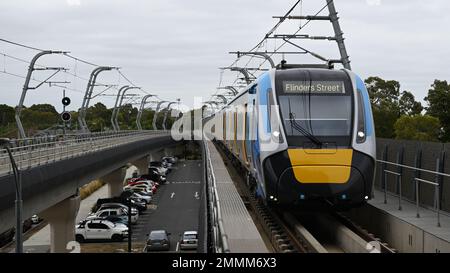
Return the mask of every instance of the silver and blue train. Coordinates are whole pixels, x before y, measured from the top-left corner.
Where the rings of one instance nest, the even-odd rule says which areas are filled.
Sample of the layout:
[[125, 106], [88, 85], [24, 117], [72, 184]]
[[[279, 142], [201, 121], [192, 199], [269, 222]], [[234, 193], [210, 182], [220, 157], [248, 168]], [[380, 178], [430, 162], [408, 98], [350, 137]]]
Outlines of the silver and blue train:
[[284, 65], [267, 71], [241, 92], [223, 108], [206, 119], [214, 125], [209, 126], [214, 139], [223, 146], [247, 174], [247, 182], [256, 195], [268, 203], [280, 205], [299, 206], [325, 200], [335, 205], [356, 206], [360, 205], [371, 199], [376, 159], [376, 144], [373, 118], [368, 92], [361, 78], [351, 71], [345, 69], [339, 70], [330, 68]]

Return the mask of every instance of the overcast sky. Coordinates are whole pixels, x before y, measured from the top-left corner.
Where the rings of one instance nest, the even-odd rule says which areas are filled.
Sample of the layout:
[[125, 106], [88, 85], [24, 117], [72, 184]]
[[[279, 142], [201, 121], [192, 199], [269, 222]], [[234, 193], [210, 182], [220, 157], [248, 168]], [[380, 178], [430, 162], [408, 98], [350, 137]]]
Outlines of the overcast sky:
[[[284, 14], [296, 0], [118, 0], [0, 0], [0, 38], [6, 39], [45, 49], [69, 50], [75, 56], [97, 64], [119, 66], [127, 77], [148, 92], [158, 94], [161, 98], [172, 100], [179, 98], [188, 105], [193, 105], [193, 96], [203, 96], [207, 100], [219, 84], [228, 85], [236, 79], [237, 73], [225, 72], [221, 78], [218, 68], [230, 65], [236, 58], [229, 51], [248, 50], [254, 46], [276, 22], [271, 16]], [[443, 0], [334, 0], [340, 16], [353, 70], [362, 77], [377, 76], [400, 81], [402, 88], [410, 91], [422, 101], [434, 79], [449, 80], [450, 46], [449, 25], [450, 2]], [[26, 76], [27, 64], [5, 57], [4, 53], [29, 60], [38, 52], [0, 42], [0, 71]], [[0, 104], [16, 105], [19, 99], [24, 79], [0, 73]], [[25, 102], [27, 106], [36, 103], [52, 103], [60, 108], [61, 88], [44, 86], [29, 92]], [[41, 59], [40, 64], [48, 66], [63, 66], [83, 78], [88, 78], [92, 67], [61, 56], [48, 56]], [[62, 72], [55, 80], [60, 81], [71, 81], [65, 86], [79, 91], [67, 91], [73, 102], [70, 109], [77, 109], [81, 104], [82, 96], [87, 82]], [[337, 51], [335, 42], [314, 42], [303, 44], [322, 55], [337, 58]], [[331, 35], [331, 24], [320, 22], [313, 22], [300, 34]], [[295, 11], [293, 15], [309, 15], [317, 11], [326, 1], [304, 0], [303, 6]], [[105, 72], [98, 78], [101, 83], [120, 85], [127, 83], [114, 72]], [[290, 33], [299, 28], [299, 22], [288, 21], [278, 30], [277, 34]], [[288, 62], [312, 62], [310, 58], [303, 56], [295, 58], [287, 56]], [[93, 102], [101, 101], [110, 106], [114, 103], [113, 97], [96, 97]], [[35, 79], [43, 79], [49, 72], [34, 71]], [[263, 50], [273, 50], [276, 45], [272, 42], [264, 45]], [[249, 66], [257, 66], [261, 62], [253, 60]], [[249, 59], [243, 59], [238, 65], [245, 65]], [[285, 51], [294, 51], [292, 47], [286, 47]], [[97, 87], [96, 92], [102, 91], [102, 87]]]

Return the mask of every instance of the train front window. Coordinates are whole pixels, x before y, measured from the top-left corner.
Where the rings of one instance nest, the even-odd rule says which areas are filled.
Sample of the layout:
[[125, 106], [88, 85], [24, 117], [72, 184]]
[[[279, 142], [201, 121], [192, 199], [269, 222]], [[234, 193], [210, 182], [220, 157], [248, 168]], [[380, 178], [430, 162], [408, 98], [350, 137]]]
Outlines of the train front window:
[[297, 146], [323, 148], [334, 146], [349, 146], [351, 141], [352, 119], [352, 98], [351, 85], [346, 84], [344, 80], [309, 80], [297, 81], [289, 79], [283, 80], [276, 87], [282, 90], [277, 90], [278, 97], [278, 101], [289, 146]]

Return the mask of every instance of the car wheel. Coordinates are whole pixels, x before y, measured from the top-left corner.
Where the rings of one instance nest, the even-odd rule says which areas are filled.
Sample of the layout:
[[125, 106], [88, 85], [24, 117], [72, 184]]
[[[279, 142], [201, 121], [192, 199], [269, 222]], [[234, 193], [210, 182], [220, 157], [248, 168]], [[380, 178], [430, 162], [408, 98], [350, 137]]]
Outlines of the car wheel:
[[112, 236], [112, 240], [118, 242], [124, 241], [123, 240], [123, 236], [119, 235], [120, 234], [115, 234]]
[[83, 243], [85, 239], [84, 238], [82, 235], [78, 234], [75, 236], [76, 241], [80, 243]]

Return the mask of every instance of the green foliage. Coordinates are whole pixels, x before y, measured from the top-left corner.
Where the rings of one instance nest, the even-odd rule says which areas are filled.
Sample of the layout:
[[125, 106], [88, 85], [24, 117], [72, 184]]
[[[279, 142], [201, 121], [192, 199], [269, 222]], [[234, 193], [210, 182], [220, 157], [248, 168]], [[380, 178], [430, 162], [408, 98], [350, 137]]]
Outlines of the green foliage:
[[418, 115], [412, 116], [402, 115], [395, 123], [395, 134], [397, 139], [415, 140], [424, 141], [438, 141], [441, 129], [441, 125], [438, 118], [427, 115]]
[[4, 104], [1, 104], [0, 107], [0, 126], [7, 126], [10, 124], [15, 122], [15, 118], [14, 120], [15, 111], [14, 108]]
[[428, 92], [428, 95], [425, 99], [428, 103], [429, 106], [426, 108], [427, 114], [438, 118], [443, 126], [443, 133], [440, 141], [449, 142], [450, 140], [450, 85], [445, 81], [435, 80]]
[[402, 115], [411, 115], [409, 116], [420, 114], [423, 108], [419, 102], [415, 101], [413, 94], [407, 91], [400, 92], [400, 83], [392, 80], [387, 81], [377, 77], [369, 77], [365, 81], [369, 94], [372, 106], [376, 133], [378, 137], [389, 138], [395, 138], [395, 133], [394, 126], [398, 118]]
[[403, 115], [410, 115], [410, 116], [422, 114], [420, 113], [424, 110], [420, 102], [415, 101], [415, 98], [413, 94], [407, 91], [403, 91], [401, 96], [399, 102], [400, 113]]
[[95, 132], [107, 130], [112, 128], [110, 120], [112, 114], [112, 110], [107, 108], [104, 104], [100, 103], [96, 103], [96, 104], [88, 108], [86, 114], [86, 122], [90, 130], [90, 131]]

